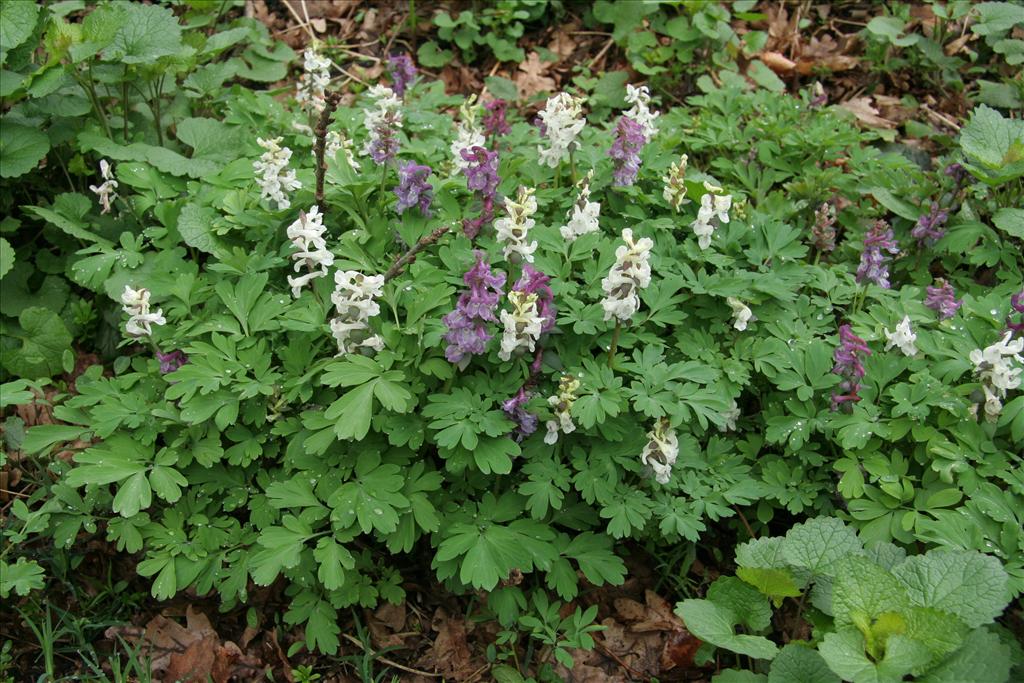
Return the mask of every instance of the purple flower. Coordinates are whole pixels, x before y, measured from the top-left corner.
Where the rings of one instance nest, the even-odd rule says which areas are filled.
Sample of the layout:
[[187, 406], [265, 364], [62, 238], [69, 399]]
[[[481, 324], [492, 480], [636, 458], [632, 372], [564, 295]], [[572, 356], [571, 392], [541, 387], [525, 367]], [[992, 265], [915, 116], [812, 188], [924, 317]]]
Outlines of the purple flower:
[[967, 176], [967, 170], [959, 163], [954, 162], [946, 167], [944, 170], [944, 174], [952, 178], [958, 186], [962, 185]]
[[537, 270], [528, 263], [523, 266], [522, 277], [514, 284], [513, 289], [527, 294], [536, 294], [538, 298], [537, 303], [538, 314], [543, 317], [542, 332], [547, 332], [554, 326], [557, 312], [553, 302], [553, 293], [549, 285], [550, 277]]
[[627, 116], [621, 116], [616, 127], [616, 139], [607, 154], [614, 160], [614, 169], [613, 174], [615, 185], [620, 186], [628, 186], [633, 185], [639, 172], [640, 162], [639, 153], [647, 141], [641, 125]]
[[416, 77], [417, 71], [411, 58], [406, 54], [392, 54], [388, 60], [389, 74], [392, 80], [394, 92], [400, 97], [404, 97], [405, 92], [413, 83]]
[[374, 162], [378, 164], [384, 164], [396, 157], [399, 147], [397, 132], [398, 124], [397, 119], [398, 113], [389, 110], [377, 125], [373, 133], [369, 151]]
[[487, 343], [492, 337], [487, 328], [487, 323], [497, 322], [496, 312], [505, 280], [505, 274], [500, 272], [492, 273], [483, 251], [475, 251], [476, 263], [465, 274], [463, 280], [470, 289], [461, 294], [454, 310], [442, 319], [449, 329], [445, 336], [445, 340], [448, 344], [445, 353], [447, 359], [454, 364], [463, 363], [469, 356], [485, 353]]
[[188, 356], [180, 350], [176, 349], [167, 354], [157, 351], [156, 355], [160, 365], [160, 370], [161, 374], [168, 374], [177, 370], [188, 362]]
[[484, 104], [487, 114], [485, 114], [482, 120], [483, 126], [487, 136], [490, 138], [496, 138], [510, 133], [510, 127], [506, 119], [507, 102], [502, 99], [495, 99]]
[[1006, 322], [1007, 327], [1013, 334], [1024, 334], [1024, 290], [1011, 296], [1011, 306], [1014, 312], [1021, 316], [1019, 322], [1013, 323], [1011, 319], [1012, 315], [1008, 316]]
[[394, 190], [398, 200], [396, 209], [400, 215], [407, 209], [418, 205], [421, 215], [428, 217], [432, 215], [430, 208], [432, 200], [432, 188], [427, 179], [433, 170], [428, 166], [420, 165], [410, 161], [399, 165], [399, 184]]
[[481, 200], [481, 213], [474, 219], [467, 218], [463, 220], [463, 228], [465, 235], [471, 239], [476, 237], [482, 228], [493, 220], [497, 187], [500, 181], [498, 174], [498, 154], [479, 146], [475, 146], [470, 149], [463, 149], [460, 153], [463, 159], [468, 163], [463, 172], [467, 179], [467, 187], [474, 191]]
[[930, 213], [921, 216], [914, 227], [911, 231], [911, 236], [918, 241], [919, 246], [931, 246], [938, 242], [945, 235], [945, 231], [942, 227], [948, 219], [948, 212], [944, 210], [940, 210], [938, 203], [932, 202], [930, 209]]
[[856, 276], [856, 281], [861, 284], [872, 282], [883, 288], [889, 289], [890, 285], [888, 263], [893, 259], [882, 252], [887, 252], [894, 255], [899, 253], [899, 248], [891, 228], [887, 222], [879, 219], [864, 237], [864, 248]]
[[842, 409], [846, 411], [852, 410], [853, 403], [860, 401], [859, 391], [861, 387], [859, 380], [865, 376], [865, 370], [860, 356], [868, 356], [872, 354], [864, 341], [853, 333], [849, 324], [840, 326], [840, 344], [834, 352], [834, 365], [832, 372], [844, 378], [832, 394], [831, 407], [833, 411]]
[[930, 286], [926, 288], [926, 292], [925, 305], [934, 310], [939, 314], [939, 319], [944, 320], [953, 317], [958, 309], [962, 306], [963, 301], [955, 299], [955, 293], [951, 285], [944, 280], [939, 279], [936, 286]]
[[502, 402], [502, 408], [506, 415], [516, 423], [514, 438], [519, 443], [536, 431], [539, 421], [538, 416], [530, 412], [524, 407], [532, 396], [532, 392], [526, 392], [526, 386], [522, 386], [514, 397]]

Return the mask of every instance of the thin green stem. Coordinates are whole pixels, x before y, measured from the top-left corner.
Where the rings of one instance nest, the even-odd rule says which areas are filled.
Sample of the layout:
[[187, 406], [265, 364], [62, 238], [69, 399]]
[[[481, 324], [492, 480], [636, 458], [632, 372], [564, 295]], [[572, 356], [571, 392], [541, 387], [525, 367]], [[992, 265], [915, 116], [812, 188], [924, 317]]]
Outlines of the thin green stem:
[[617, 320], [613, 332], [612, 339], [608, 354], [608, 367], [613, 367], [614, 356], [616, 354], [621, 327], [621, 321]]
[[126, 145], [128, 142], [128, 106], [129, 102], [128, 87], [128, 65], [125, 63], [124, 68], [122, 84], [122, 103], [123, 129], [123, 140]]

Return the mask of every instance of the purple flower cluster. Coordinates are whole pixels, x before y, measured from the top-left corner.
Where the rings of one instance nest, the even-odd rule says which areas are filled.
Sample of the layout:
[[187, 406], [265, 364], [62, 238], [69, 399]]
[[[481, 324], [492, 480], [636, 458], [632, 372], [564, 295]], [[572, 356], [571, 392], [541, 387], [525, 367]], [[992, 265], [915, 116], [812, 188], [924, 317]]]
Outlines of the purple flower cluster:
[[486, 134], [488, 138], [495, 139], [501, 136], [506, 135], [510, 132], [510, 127], [506, 119], [507, 102], [502, 99], [495, 99], [484, 104], [484, 107], [487, 112], [482, 119], [482, 123]]
[[455, 309], [442, 319], [449, 329], [444, 338], [448, 345], [445, 352], [446, 357], [451, 363], [460, 364], [470, 356], [485, 353], [487, 342], [493, 337], [487, 330], [488, 323], [493, 323], [497, 321], [496, 311], [505, 281], [505, 274], [500, 272], [492, 273], [483, 251], [475, 251], [476, 263], [465, 274], [463, 279], [469, 290], [463, 292], [460, 296]]
[[388, 111], [376, 127], [369, 149], [370, 155], [374, 162], [378, 164], [384, 164], [395, 158], [399, 149], [399, 142], [397, 137], [398, 119], [397, 112]]
[[519, 443], [536, 431], [539, 421], [537, 415], [528, 411], [525, 406], [532, 396], [532, 392], [528, 392], [525, 385], [519, 389], [515, 396], [502, 403], [502, 408], [506, 415], [516, 423], [514, 438]]
[[417, 71], [412, 59], [406, 54], [392, 54], [388, 60], [389, 74], [393, 84], [393, 89], [396, 95], [403, 98], [406, 91], [413, 83], [416, 77]]
[[188, 356], [180, 350], [176, 349], [168, 353], [164, 353], [157, 351], [156, 355], [160, 365], [160, 370], [161, 374], [168, 374], [177, 370], [188, 362]]
[[523, 266], [522, 275], [513, 287], [514, 290], [529, 294], [537, 294], [537, 314], [543, 318], [542, 333], [546, 333], [554, 326], [557, 312], [553, 300], [553, 293], [549, 285], [550, 277], [537, 270], [528, 263]]
[[968, 174], [966, 169], [959, 163], [954, 162], [946, 167], [944, 170], [944, 174], [952, 178], [958, 186], [962, 185]]
[[938, 203], [934, 202], [931, 205], [929, 214], [922, 215], [918, 220], [911, 232], [911, 236], [918, 241], [919, 246], [931, 246], [938, 242], [945, 234], [944, 225], [948, 219], [948, 212], [945, 210], [940, 210]]
[[628, 186], [633, 185], [639, 172], [640, 162], [640, 152], [647, 141], [641, 125], [627, 116], [621, 116], [616, 127], [616, 139], [607, 154], [614, 160], [613, 178], [616, 186]]
[[410, 161], [399, 165], [399, 184], [394, 190], [398, 200], [395, 208], [400, 215], [407, 209], [418, 205], [421, 215], [431, 217], [432, 188], [427, 179], [432, 173], [430, 166], [420, 165]]
[[498, 154], [479, 146], [475, 146], [470, 149], [463, 149], [460, 153], [463, 159], [468, 163], [463, 172], [467, 179], [467, 187], [474, 191], [481, 200], [481, 213], [474, 219], [467, 218], [463, 220], [463, 229], [466, 236], [473, 239], [477, 236], [482, 228], [493, 220], [497, 189], [500, 179], [498, 175]]
[[885, 289], [890, 288], [888, 264], [892, 259], [883, 252], [894, 255], [899, 253], [899, 248], [892, 229], [886, 221], [879, 219], [864, 237], [864, 248], [856, 275], [856, 281], [860, 284], [867, 282], [872, 282]]
[[1018, 323], [1013, 323], [1011, 319], [1013, 315], [1008, 316], [1006, 322], [1007, 328], [1014, 334], [1024, 334], [1024, 290], [1011, 297], [1011, 306], [1014, 312], [1021, 316]]
[[840, 326], [840, 344], [834, 352], [834, 365], [832, 372], [844, 378], [832, 394], [831, 407], [833, 411], [839, 410], [850, 411], [853, 404], [861, 400], [859, 393], [861, 387], [860, 380], [865, 376], [865, 370], [860, 356], [868, 356], [872, 354], [864, 341], [853, 333], [849, 324]]
[[953, 317], [962, 305], [962, 300], [957, 300], [952, 286], [943, 279], [939, 279], [936, 284], [938, 286], [930, 286], [926, 288], [926, 292], [925, 305], [938, 313], [940, 321]]

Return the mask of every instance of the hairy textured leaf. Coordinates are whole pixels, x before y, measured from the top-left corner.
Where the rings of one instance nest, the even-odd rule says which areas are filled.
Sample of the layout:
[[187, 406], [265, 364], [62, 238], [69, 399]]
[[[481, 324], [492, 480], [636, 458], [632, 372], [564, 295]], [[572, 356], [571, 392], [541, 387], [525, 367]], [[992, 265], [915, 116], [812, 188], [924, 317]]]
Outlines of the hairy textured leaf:
[[911, 600], [918, 605], [939, 609], [958, 616], [970, 627], [976, 627], [991, 622], [1001, 613], [1008, 603], [1007, 575], [998, 558], [973, 551], [935, 549], [926, 554], [911, 557], [893, 570], [894, 575], [906, 586]]

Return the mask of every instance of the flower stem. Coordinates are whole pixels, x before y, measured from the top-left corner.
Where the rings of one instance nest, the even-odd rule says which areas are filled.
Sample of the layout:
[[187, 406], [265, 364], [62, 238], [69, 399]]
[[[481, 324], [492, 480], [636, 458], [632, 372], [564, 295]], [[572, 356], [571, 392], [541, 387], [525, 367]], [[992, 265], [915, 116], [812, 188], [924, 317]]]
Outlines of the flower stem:
[[617, 350], [619, 337], [621, 328], [621, 321], [617, 320], [613, 332], [611, 344], [609, 348], [608, 359], [608, 367], [613, 367], [613, 362], [615, 354]]
[[325, 141], [329, 121], [340, 100], [340, 94], [336, 92], [325, 93], [325, 107], [321, 113], [316, 127], [314, 131], [315, 138], [314, 143], [314, 152], [316, 160], [316, 176], [315, 203], [320, 209], [322, 214], [326, 214], [324, 203], [324, 179], [326, 168], [324, 157], [325, 153]]

